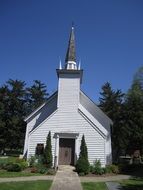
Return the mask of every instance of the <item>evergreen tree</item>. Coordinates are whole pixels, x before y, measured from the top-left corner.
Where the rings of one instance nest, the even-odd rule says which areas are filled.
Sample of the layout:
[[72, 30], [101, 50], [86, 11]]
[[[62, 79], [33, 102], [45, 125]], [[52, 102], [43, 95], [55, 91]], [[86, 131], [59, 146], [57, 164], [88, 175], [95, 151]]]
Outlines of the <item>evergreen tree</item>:
[[9, 139], [8, 138], [7, 124], [8, 120], [8, 115], [7, 110], [8, 112], [8, 107], [9, 103], [8, 96], [9, 90], [8, 92], [8, 88], [6, 85], [0, 88], [0, 153], [4, 152], [5, 148], [7, 147], [7, 143]]
[[52, 153], [51, 138], [51, 133], [50, 131], [47, 137], [46, 144], [44, 151], [44, 157], [45, 163], [49, 169], [50, 168], [52, 167]]
[[110, 83], [106, 82], [108, 83], [105, 83], [102, 87], [102, 92], [100, 93], [101, 97], [99, 99], [99, 106], [103, 111], [104, 112], [108, 115], [108, 117], [114, 121], [119, 115], [119, 113], [122, 108], [122, 104], [124, 95], [121, 91], [122, 90], [115, 90], [117, 91], [112, 90]]
[[76, 170], [78, 173], [82, 173], [87, 174], [89, 173], [89, 168], [88, 153], [87, 148], [84, 135], [82, 137], [80, 149], [79, 159], [77, 161], [76, 166]]
[[7, 111], [6, 115], [7, 119], [6, 121], [7, 135], [7, 145], [10, 149], [14, 149], [23, 148], [25, 132], [26, 127], [26, 123], [24, 121], [24, 117], [26, 113], [24, 108], [25, 100], [24, 102], [25, 90], [25, 81], [15, 80], [9, 79], [11, 80], [7, 81], [8, 89], [8, 97], [7, 102], [8, 104], [6, 109]]
[[87, 161], [88, 159], [88, 155], [87, 148], [84, 135], [82, 137], [80, 149], [80, 153], [79, 157], [82, 158], [86, 159]]
[[123, 101], [124, 95], [121, 91], [122, 90], [115, 90], [117, 91], [112, 90], [110, 83], [106, 82], [105, 85], [102, 86], [102, 90], [100, 100], [99, 98], [100, 103], [99, 106], [108, 116], [113, 122], [113, 126], [111, 126], [111, 130], [112, 146], [113, 159], [116, 163], [117, 162], [119, 155], [124, 153], [124, 155], [126, 151], [126, 147], [128, 143], [128, 140], [126, 134], [127, 134], [126, 132], [128, 129], [124, 122], [125, 120], [126, 113], [125, 113]]
[[46, 90], [46, 85], [40, 81], [38, 80], [34, 80], [34, 84], [29, 88], [27, 88], [27, 93], [28, 91], [27, 98], [28, 100], [29, 98], [29, 112], [33, 111], [35, 109], [41, 105], [47, 100], [48, 96], [47, 89]]
[[25, 134], [26, 124], [24, 121], [24, 117], [35, 108], [35, 107], [40, 105], [43, 101], [47, 99], [46, 86], [42, 83], [39, 81], [35, 81], [33, 86], [29, 88], [26, 88], [26, 85], [24, 81], [18, 80], [13, 80], [11, 79], [6, 82], [6, 84], [0, 87], [0, 152], [4, 151], [6, 148], [9, 149], [19, 149], [23, 148]]
[[127, 94], [125, 103], [126, 107], [127, 122], [129, 130], [129, 138], [128, 151], [131, 155], [136, 149], [140, 150], [143, 154], [143, 67], [141, 67], [137, 72], [134, 77], [131, 87], [128, 92]]

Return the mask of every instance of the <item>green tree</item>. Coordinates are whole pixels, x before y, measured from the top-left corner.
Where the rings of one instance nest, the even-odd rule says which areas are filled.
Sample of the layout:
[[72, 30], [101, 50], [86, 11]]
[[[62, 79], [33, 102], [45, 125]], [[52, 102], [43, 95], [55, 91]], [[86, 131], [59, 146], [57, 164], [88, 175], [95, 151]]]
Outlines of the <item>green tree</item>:
[[25, 134], [26, 124], [24, 121], [24, 117], [26, 113], [24, 107], [25, 109], [25, 102], [24, 97], [26, 92], [25, 89], [25, 81], [15, 80], [10, 79], [7, 83], [8, 87], [8, 101], [7, 120], [7, 124], [6, 129], [7, 127], [7, 133], [8, 141], [7, 143], [9, 148], [14, 149], [22, 148], [24, 143], [24, 138]]
[[36, 80], [32, 86], [28, 88], [26, 86], [25, 82], [20, 80], [15, 80], [9, 79], [4, 85], [0, 87], [0, 152], [6, 148], [11, 149], [19, 149], [23, 148], [24, 138], [25, 134], [26, 124], [24, 121], [25, 116], [38, 106], [42, 104], [47, 98], [46, 86], [42, 83], [41, 82]]
[[6, 128], [8, 121], [8, 115], [7, 110], [8, 112], [9, 98], [8, 100], [9, 94], [8, 96], [9, 92], [8, 87], [5, 85], [1, 87], [0, 90], [0, 152], [4, 151], [7, 146], [8, 137], [7, 126]]
[[133, 84], [138, 83], [140, 86], [141, 91], [143, 91], [143, 65], [142, 68], [141, 66], [135, 74], [133, 80]]
[[25, 84], [23, 81], [15, 80], [10, 79], [10, 80], [7, 81], [6, 85], [3, 85], [0, 89], [0, 105], [1, 103], [0, 110], [0, 132], [1, 136], [0, 141], [1, 142], [0, 149], [3, 150], [6, 148], [13, 149], [18, 149], [23, 147], [25, 130], [26, 125], [23, 119], [24, 119], [25, 112], [24, 105]]
[[126, 137], [127, 133], [125, 132], [128, 130], [126, 125], [125, 124], [125, 116], [126, 116], [124, 108], [124, 94], [120, 91], [122, 90], [115, 90], [117, 91], [112, 90], [110, 83], [106, 82], [102, 87], [101, 97], [99, 99], [99, 106], [108, 116], [113, 122], [113, 126], [111, 126], [111, 130], [112, 146], [113, 159], [116, 163], [117, 162], [119, 155], [124, 153], [124, 155], [126, 151], [126, 147], [128, 143], [128, 139]]
[[51, 132], [49, 131], [46, 142], [46, 145], [44, 151], [44, 157], [45, 163], [49, 169], [50, 168], [52, 167], [52, 153], [51, 138]]
[[30, 112], [32, 111], [44, 103], [47, 99], [49, 94], [47, 92], [46, 86], [45, 84], [38, 80], [34, 80], [34, 84], [29, 88], [27, 88], [27, 98], [29, 102], [29, 106], [27, 107], [29, 107], [28, 111]]
[[122, 90], [115, 90], [117, 91], [112, 90], [111, 86], [109, 82], [105, 83], [102, 87], [102, 92], [100, 93], [101, 97], [99, 99], [99, 106], [108, 116], [110, 118], [114, 121], [119, 115], [119, 113], [122, 108], [122, 104], [124, 96], [124, 94], [120, 91]]
[[126, 100], [125, 102], [126, 108], [127, 122], [130, 134], [129, 137], [128, 151], [131, 155], [134, 151], [134, 150], [139, 149], [143, 154], [143, 67], [141, 67], [136, 73], [133, 79], [133, 81], [131, 87], [128, 91], [127, 95], [126, 96]]
[[80, 149], [80, 153], [79, 157], [81, 157], [87, 160], [88, 160], [88, 153], [86, 144], [84, 134], [82, 137]]
[[78, 173], [82, 173], [87, 174], [89, 173], [89, 165], [88, 156], [88, 152], [86, 144], [84, 134], [82, 137], [80, 149], [79, 159], [77, 161], [76, 166], [76, 170]]

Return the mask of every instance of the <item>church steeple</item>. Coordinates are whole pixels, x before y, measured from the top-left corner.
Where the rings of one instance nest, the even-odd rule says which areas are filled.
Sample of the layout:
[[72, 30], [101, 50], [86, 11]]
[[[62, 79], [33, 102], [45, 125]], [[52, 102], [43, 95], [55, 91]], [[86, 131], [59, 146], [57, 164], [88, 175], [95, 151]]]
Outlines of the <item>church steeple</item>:
[[74, 27], [72, 26], [70, 34], [69, 43], [68, 42], [68, 47], [65, 60], [65, 65], [66, 66], [62, 67], [61, 60], [59, 64], [59, 69], [57, 69], [57, 73], [59, 80], [59, 84], [61, 80], [61, 79], [65, 79], [63, 80], [66, 81], [66, 79], [70, 78], [77, 79], [81, 84], [82, 82], [82, 77], [83, 71], [80, 67], [80, 61], [77, 68], [76, 58], [75, 45], [75, 44]]
[[75, 44], [75, 38], [74, 31], [74, 27], [72, 26], [70, 35], [68, 47], [65, 60], [65, 69], [70, 70], [77, 70], [76, 59]]

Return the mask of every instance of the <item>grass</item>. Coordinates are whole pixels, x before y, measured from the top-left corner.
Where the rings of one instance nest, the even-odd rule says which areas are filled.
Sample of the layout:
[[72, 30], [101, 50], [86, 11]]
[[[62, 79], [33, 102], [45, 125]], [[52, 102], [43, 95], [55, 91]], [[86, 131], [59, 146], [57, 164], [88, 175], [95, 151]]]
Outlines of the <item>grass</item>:
[[[143, 190], [143, 178], [133, 178], [135, 179], [125, 180], [120, 181], [121, 187], [122, 185], [122, 190]], [[83, 190], [107, 190], [106, 184], [102, 182], [97, 183], [95, 182], [83, 182], [82, 184]]]
[[83, 182], [82, 184], [83, 190], [107, 190], [106, 184], [102, 182], [97, 183], [95, 182]]
[[0, 183], [0, 189], [3, 190], [26, 190], [24, 189], [29, 190], [49, 190], [52, 183], [52, 181], [48, 180], [49, 181], [40, 180], [38, 181], [34, 181], [18, 182], [12, 182]]
[[123, 180], [122, 179], [121, 184], [123, 188], [123, 190], [143, 190], [143, 178], [133, 178], [135, 179], [127, 180]]
[[10, 172], [2, 170], [0, 170], [0, 178], [11, 177], [18, 177], [31, 176], [40, 176], [44, 174], [37, 173], [23, 172]]

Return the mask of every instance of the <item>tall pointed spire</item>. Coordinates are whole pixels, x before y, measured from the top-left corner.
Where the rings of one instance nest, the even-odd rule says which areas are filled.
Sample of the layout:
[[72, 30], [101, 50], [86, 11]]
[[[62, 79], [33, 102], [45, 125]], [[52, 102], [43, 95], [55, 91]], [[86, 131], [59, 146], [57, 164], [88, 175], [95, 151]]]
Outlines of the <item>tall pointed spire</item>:
[[65, 64], [65, 69], [77, 70], [76, 59], [75, 44], [74, 28], [73, 26], [72, 26], [70, 35], [68, 47], [66, 55], [65, 62], [66, 66]]

